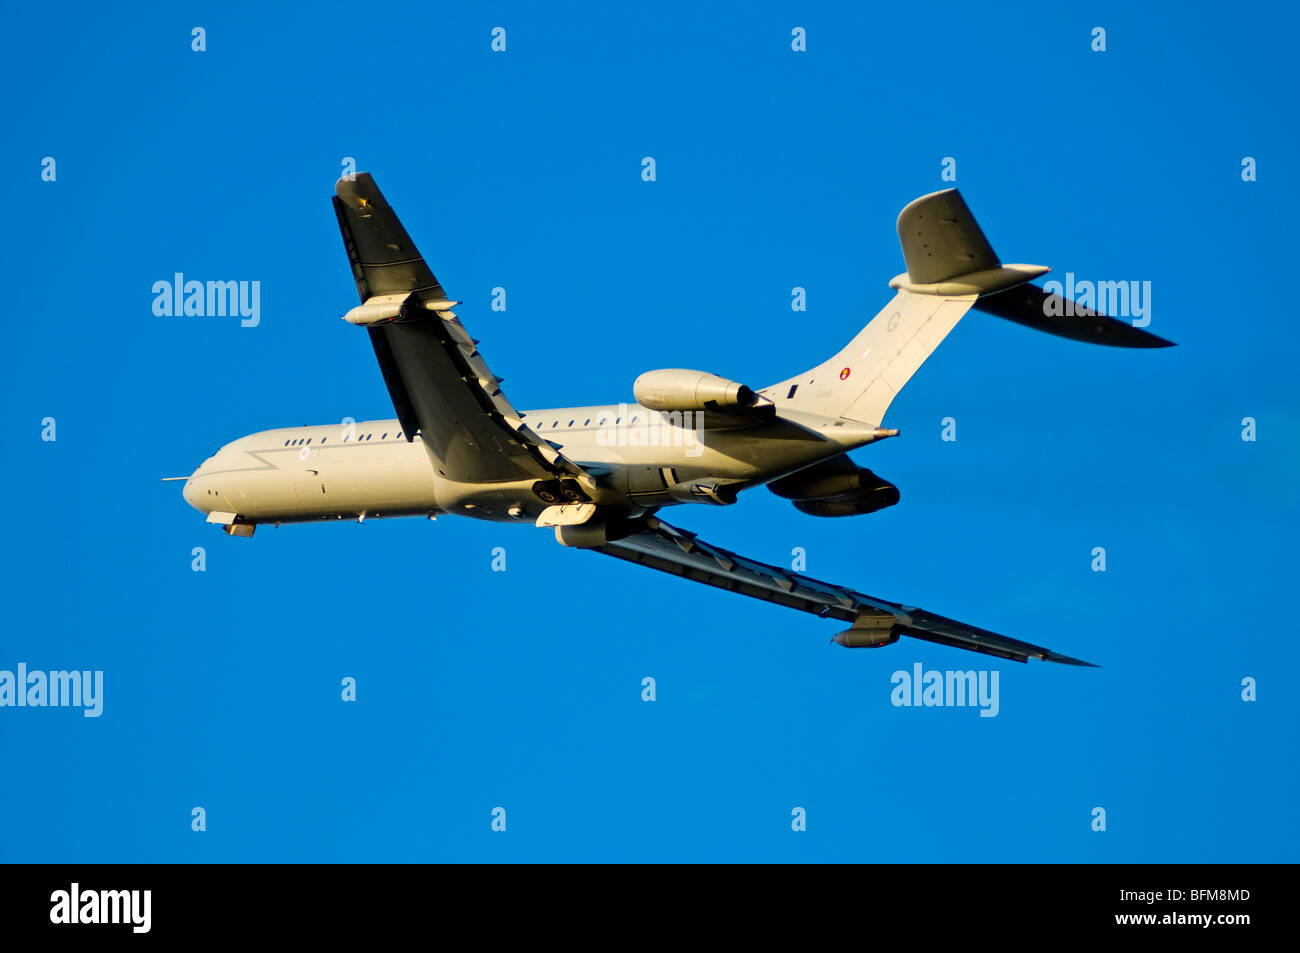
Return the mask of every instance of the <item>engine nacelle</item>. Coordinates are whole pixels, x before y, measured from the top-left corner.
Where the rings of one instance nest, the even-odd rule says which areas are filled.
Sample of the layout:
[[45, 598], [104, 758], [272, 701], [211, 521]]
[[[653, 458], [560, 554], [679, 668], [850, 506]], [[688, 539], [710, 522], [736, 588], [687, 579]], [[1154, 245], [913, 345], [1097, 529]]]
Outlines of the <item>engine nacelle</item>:
[[836, 500], [793, 501], [795, 507], [803, 513], [820, 517], [840, 517], [869, 514], [895, 504], [900, 500], [897, 488], [891, 486], [888, 490], [875, 491], [874, 496], [866, 495], [861, 499], [852, 501]]
[[644, 373], [637, 378], [633, 386], [633, 393], [638, 403], [652, 410], [663, 411], [708, 411], [723, 412], [748, 408], [756, 403], [756, 394], [748, 386], [709, 373], [683, 369], [661, 369]]
[[785, 477], [768, 485], [769, 489], [778, 495], [791, 500], [799, 511], [815, 516], [830, 517], [860, 515], [873, 512], [897, 504], [901, 497], [896, 486], [868, 469], [856, 467], [843, 456]]

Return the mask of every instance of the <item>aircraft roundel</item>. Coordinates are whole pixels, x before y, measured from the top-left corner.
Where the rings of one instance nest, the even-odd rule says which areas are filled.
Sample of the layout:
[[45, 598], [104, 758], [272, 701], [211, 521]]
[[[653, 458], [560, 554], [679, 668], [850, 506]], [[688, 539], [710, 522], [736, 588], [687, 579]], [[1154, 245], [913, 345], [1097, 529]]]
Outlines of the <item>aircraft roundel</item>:
[[851, 368], [845, 367], [840, 373], [840, 380], [847, 380], [851, 373]]

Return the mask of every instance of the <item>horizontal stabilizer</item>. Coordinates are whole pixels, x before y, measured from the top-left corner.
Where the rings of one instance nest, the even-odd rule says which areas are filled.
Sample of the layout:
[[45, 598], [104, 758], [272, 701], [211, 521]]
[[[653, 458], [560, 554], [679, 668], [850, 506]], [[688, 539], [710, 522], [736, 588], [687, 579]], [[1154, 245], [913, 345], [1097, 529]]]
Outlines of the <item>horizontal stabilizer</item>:
[[1126, 322], [1079, 305], [1061, 296], [1034, 285], [1024, 284], [1012, 289], [978, 298], [972, 309], [997, 316], [1044, 332], [1079, 341], [1118, 347], [1143, 348], [1168, 347], [1174, 343]]
[[898, 216], [897, 228], [908, 276], [911, 282], [918, 285], [938, 283], [959, 276], [998, 269], [1001, 264], [958, 190], [950, 189], [920, 197], [908, 204]]

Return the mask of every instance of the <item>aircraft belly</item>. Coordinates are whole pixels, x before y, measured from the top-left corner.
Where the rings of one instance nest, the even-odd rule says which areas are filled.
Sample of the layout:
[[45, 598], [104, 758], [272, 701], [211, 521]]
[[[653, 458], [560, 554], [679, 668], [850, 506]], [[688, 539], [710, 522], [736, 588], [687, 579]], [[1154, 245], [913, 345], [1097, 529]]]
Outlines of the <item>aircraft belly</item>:
[[[602, 482], [625, 497], [632, 507], [652, 507], [681, 503], [680, 491], [670, 492], [675, 485], [704, 480], [746, 483], [761, 483], [844, 451], [839, 444], [803, 427], [779, 420], [775, 425], [723, 431], [712, 430], [686, 433], [682, 439], [672, 439], [662, 430], [660, 439], [633, 443], [634, 430], [628, 430], [627, 439], [612, 439], [620, 435], [580, 430], [568, 432], [561, 430], [548, 434], [570, 459], [594, 470], [607, 470]], [[569, 411], [557, 410], [537, 414], [540, 418], [577, 416]]]

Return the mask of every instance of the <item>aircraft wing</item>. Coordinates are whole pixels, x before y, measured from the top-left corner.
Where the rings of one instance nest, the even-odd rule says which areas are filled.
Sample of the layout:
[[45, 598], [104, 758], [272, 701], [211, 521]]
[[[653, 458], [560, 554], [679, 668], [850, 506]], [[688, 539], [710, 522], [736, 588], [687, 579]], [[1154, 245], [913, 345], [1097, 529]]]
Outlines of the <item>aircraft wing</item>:
[[893, 643], [902, 635], [1021, 662], [1030, 658], [1073, 665], [1095, 667], [1090, 663], [913, 607], [891, 602], [744, 557], [699, 540], [696, 536], [651, 517], [644, 531], [595, 548], [598, 552], [704, 584], [851, 624], [833, 640], [848, 647], [875, 647]]
[[478, 342], [464, 329], [444, 291], [368, 172], [339, 179], [333, 204], [362, 305], [347, 314], [348, 321], [365, 326], [406, 439], [412, 441], [417, 430], [436, 465], [448, 479], [469, 482], [572, 479], [563, 485], [572, 489], [577, 478], [587, 479], [585, 472], [529, 427], [503, 394], [500, 379], [491, 372], [478, 349]]

